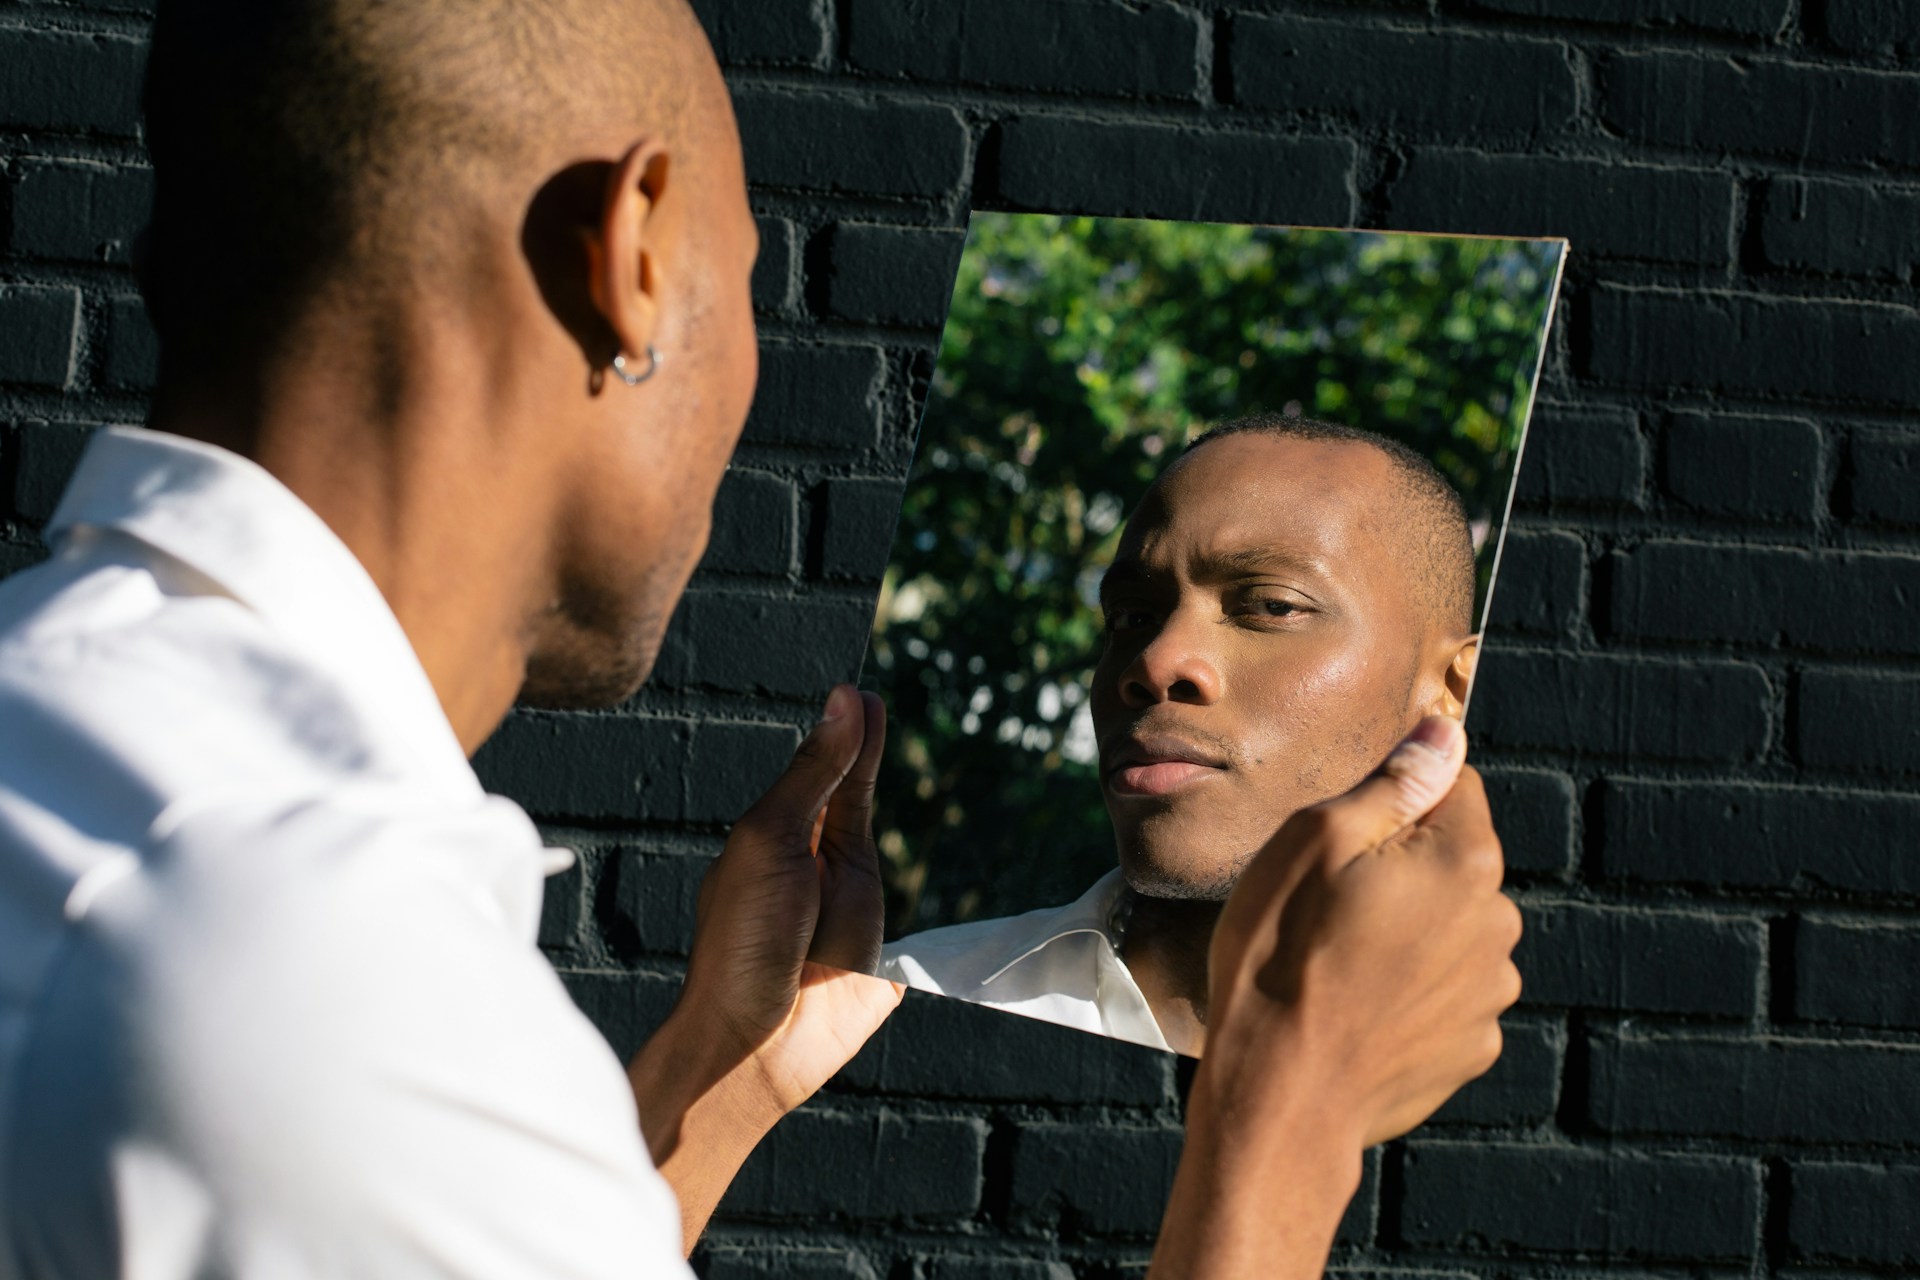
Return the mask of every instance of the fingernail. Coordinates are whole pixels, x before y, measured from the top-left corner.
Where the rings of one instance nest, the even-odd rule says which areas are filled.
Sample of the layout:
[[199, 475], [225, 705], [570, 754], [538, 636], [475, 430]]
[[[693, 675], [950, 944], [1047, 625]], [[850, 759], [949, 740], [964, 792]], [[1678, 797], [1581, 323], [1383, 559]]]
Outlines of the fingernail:
[[1424, 748], [1449, 761], [1456, 751], [1464, 732], [1460, 722], [1450, 717], [1430, 716], [1421, 721], [1403, 742], [1402, 746], [1416, 746]]
[[836, 686], [830, 693], [826, 701], [819, 724], [823, 725], [842, 719], [848, 712], [846, 686]]

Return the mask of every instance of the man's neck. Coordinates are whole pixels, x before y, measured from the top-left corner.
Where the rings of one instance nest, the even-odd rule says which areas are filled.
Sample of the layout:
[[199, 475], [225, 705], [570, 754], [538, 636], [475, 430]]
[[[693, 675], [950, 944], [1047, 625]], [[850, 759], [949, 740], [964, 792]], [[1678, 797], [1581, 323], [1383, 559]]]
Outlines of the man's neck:
[[1209, 945], [1223, 904], [1216, 901], [1157, 899], [1135, 894], [1120, 953], [1144, 995], [1164, 1036], [1176, 1051], [1198, 1057], [1204, 1043], [1207, 1008]]

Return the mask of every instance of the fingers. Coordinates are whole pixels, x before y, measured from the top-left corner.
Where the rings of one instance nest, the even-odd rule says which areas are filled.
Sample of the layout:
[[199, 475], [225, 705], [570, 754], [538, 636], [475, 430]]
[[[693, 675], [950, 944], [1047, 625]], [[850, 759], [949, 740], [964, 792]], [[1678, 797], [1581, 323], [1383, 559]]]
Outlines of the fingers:
[[829, 695], [822, 718], [798, 746], [790, 765], [736, 825], [771, 838], [789, 838], [810, 844], [814, 829], [835, 790], [861, 757], [868, 711], [856, 690], [850, 685], [839, 685]]
[[1428, 716], [1401, 742], [1374, 773], [1344, 795], [1314, 807], [1317, 822], [1336, 837], [1328, 851], [1338, 865], [1379, 846], [1404, 828], [1424, 817], [1446, 798], [1462, 771], [1467, 747], [1465, 732], [1457, 720], [1442, 716]]
[[833, 793], [824, 813], [824, 829], [834, 837], [817, 846], [822, 854], [830, 857], [852, 852], [866, 851], [872, 835], [872, 819], [877, 777], [884, 753], [886, 712], [883, 701], [877, 693], [863, 691], [860, 696], [864, 735], [858, 755]]

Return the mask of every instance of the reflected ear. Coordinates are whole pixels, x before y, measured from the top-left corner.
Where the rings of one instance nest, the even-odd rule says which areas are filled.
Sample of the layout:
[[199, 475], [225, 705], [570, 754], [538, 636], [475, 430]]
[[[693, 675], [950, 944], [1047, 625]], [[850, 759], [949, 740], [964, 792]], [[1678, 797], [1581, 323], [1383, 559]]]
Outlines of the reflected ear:
[[1477, 666], [1480, 647], [1480, 636], [1476, 633], [1460, 641], [1448, 663], [1444, 676], [1443, 692], [1432, 713], [1459, 718], [1463, 713]]

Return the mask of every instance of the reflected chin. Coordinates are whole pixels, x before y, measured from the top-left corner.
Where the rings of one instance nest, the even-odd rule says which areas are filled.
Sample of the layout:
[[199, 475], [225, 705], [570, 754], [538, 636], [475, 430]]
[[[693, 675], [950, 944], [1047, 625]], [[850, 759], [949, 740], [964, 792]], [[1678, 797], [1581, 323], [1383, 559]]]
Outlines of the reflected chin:
[[1140, 896], [1173, 901], [1223, 901], [1229, 896], [1249, 858], [1242, 856], [1225, 866], [1195, 857], [1170, 856], [1138, 850], [1121, 856], [1121, 866], [1129, 887]]

